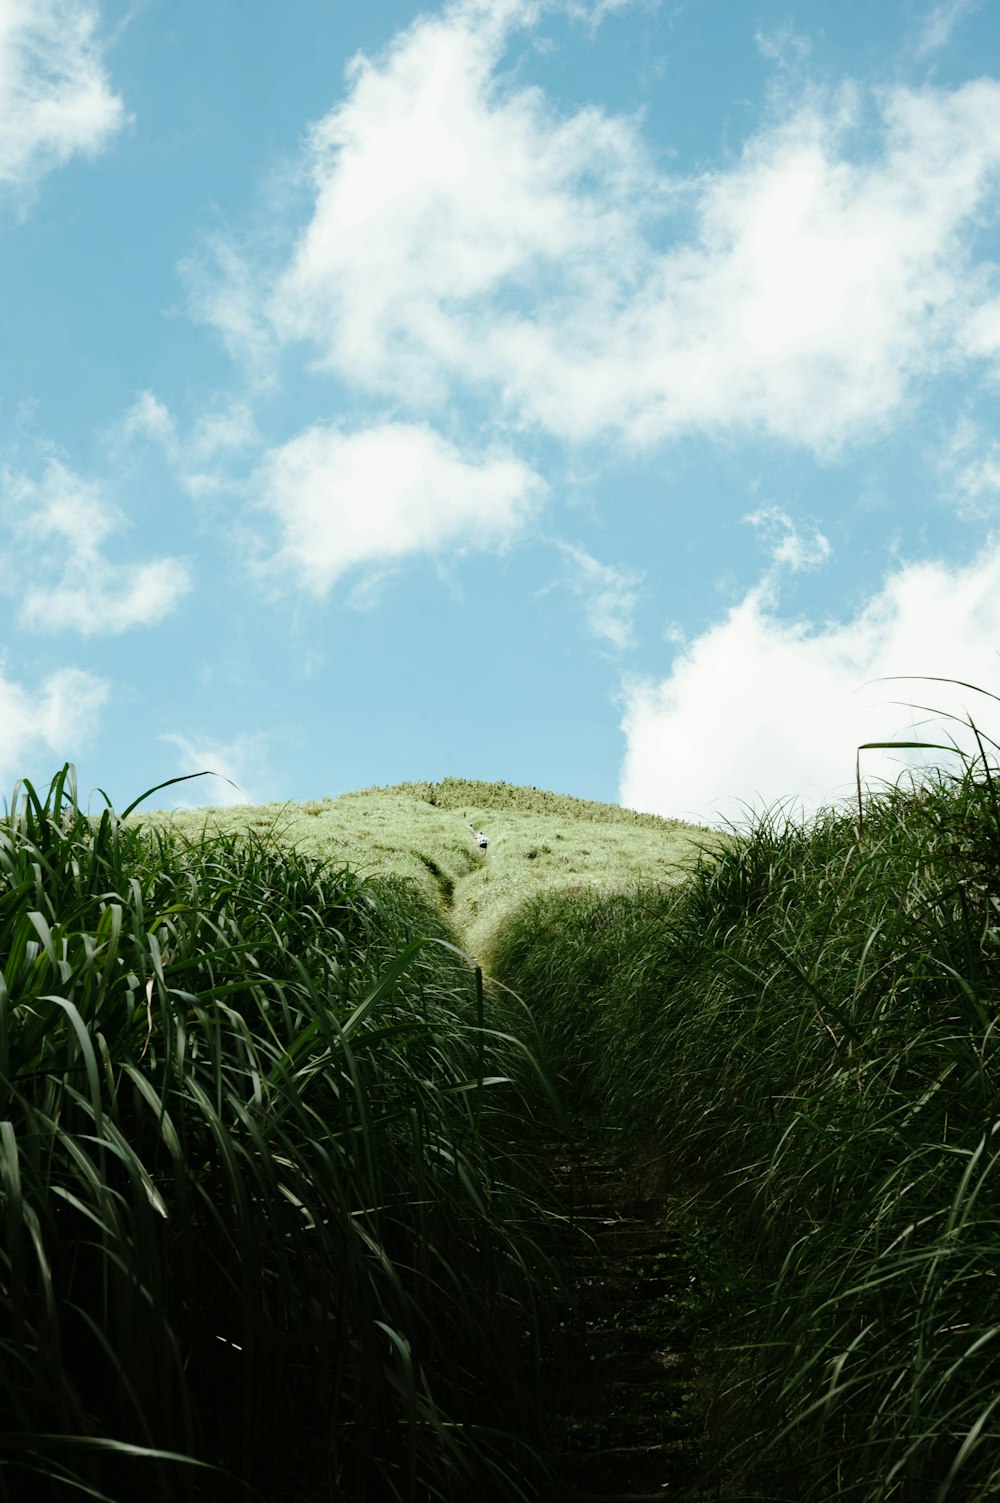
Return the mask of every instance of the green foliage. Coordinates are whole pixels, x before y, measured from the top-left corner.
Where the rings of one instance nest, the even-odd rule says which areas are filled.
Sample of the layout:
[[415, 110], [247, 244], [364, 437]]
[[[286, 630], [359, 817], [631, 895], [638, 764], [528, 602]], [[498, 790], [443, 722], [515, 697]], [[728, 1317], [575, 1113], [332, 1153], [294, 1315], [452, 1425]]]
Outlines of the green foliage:
[[730, 1380], [718, 1406], [731, 1432], [722, 1481], [724, 1496], [799, 1503], [839, 1497], [908, 1503], [1000, 1498], [1000, 1409], [995, 1381], [1000, 1350], [1000, 835], [994, 772], [981, 758], [959, 776], [869, 799], [861, 832], [854, 817], [828, 812], [808, 826], [770, 815], [703, 856], [685, 885], [612, 894], [584, 891], [540, 894], [497, 931], [489, 959], [497, 975], [527, 999], [540, 1021], [547, 1058], [579, 1105], [597, 1111], [665, 1174], [722, 1197], [728, 1232], [744, 1251], [749, 1276], [741, 1321], [718, 1365]]
[[518, 1498], [521, 1455], [498, 1431], [528, 1431], [530, 1339], [538, 1288], [549, 1283], [527, 1227], [540, 1216], [529, 1189], [531, 1142], [524, 1129], [540, 1093], [532, 1063], [454, 946], [438, 910], [398, 876], [368, 880], [250, 830], [198, 836], [81, 813], [67, 768], [43, 797], [25, 783], [0, 827], [0, 1498], [223, 1499], [234, 1497], [382, 1500]]

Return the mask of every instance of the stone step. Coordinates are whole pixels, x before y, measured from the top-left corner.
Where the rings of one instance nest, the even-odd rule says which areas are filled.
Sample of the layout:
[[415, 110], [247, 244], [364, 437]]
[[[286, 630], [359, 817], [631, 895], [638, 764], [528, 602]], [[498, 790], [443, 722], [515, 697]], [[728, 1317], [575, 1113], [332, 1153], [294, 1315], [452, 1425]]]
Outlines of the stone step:
[[557, 1453], [546, 1456], [558, 1479], [543, 1503], [647, 1503], [677, 1495], [692, 1476], [698, 1448], [685, 1403], [690, 1364], [683, 1313], [671, 1316], [671, 1302], [689, 1293], [683, 1237], [663, 1222], [668, 1213], [662, 1200], [647, 1200], [611, 1152], [586, 1153], [565, 1145], [553, 1147], [554, 1168], [549, 1178], [565, 1219], [559, 1245], [566, 1300], [559, 1342], [550, 1355], [547, 1420]]
[[590, 1489], [659, 1493], [663, 1496], [671, 1486], [671, 1473], [675, 1480], [679, 1449], [676, 1444], [664, 1444], [630, 1447], [615, 1447], [602, 1450], [563, 1453], [550, 1459], [555, 1470], [564, 1480], [563, 1489], [577, 1477]]
[[603, 1492], [599, 1493], [587, 1492], [559, 1492], [548, 1503], [663, 1503], [663, 1500], [669, 1497], [669, 1486], [664, 1486], [653, 1492]]
[[653, 1275], [635, 1278], [590, 1274], [576, 1281], [574, 1288], [574, 1305], [577, 1310], [585, 1312], [602, 1303], [616, 1305], [671, 1299], [679, 1294], [677, 1279]]

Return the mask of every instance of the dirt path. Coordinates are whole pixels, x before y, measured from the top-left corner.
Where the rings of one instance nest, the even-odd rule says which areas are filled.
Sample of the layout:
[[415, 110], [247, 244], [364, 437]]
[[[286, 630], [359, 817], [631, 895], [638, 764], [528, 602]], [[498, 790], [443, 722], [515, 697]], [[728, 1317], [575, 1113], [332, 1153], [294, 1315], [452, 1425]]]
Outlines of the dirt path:
[[703, 1303], [698, 1274], [681, 1231], [668, 1225], [669, 1209], [638, 1196], [608, 1150], [584, 1145], [558, 1152], [553, 1168], [557, 1192], [571, 1223], [565, 1242], [565, 1272], [569, 1295], [547, 1375], [549, 1461], [559, 1480], [550, 1503], [640, 1503], [693, 1496], [700, 1467], [701, 1440], [692, 1345]]

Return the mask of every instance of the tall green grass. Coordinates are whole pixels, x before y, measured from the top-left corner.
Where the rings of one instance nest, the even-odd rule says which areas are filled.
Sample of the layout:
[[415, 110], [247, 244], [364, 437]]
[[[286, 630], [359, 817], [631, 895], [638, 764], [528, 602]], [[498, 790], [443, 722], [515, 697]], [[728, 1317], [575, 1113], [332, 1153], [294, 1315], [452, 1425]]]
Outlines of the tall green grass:
[[80, 811], [68, 767], [44, 794], [24, 783], [0, 826], [0, 1497], [320, 1500], [517, 1498], [529, 1462], [506, 1432], [528, 1433], [534, 1300], [547, 1281], [534, 1246], [529, 1126], [538, 1088], [527, 1051], [505, 1028], [433, 907], [402, 880], [366, 880], [250, 833], [221, 832], [193, 840]]
[[992, 765], [982, 756], [957, 774], [870, 797], [862, 813], [828, 811], [808, 825], [771, 813], [703, 857], [687, 884], [607, 896], [588, 892], [544, 894], [522, 910], [496, 937], [491, 959], [495, 972], [529, 1001], [541, 1021], [548, 1060], [578, 1104], [616, 1126], [652, 1168], [715, 1201], [746, 1269], [740, 1320], [715, 1368], [724, 1375], [717, 1410], [720, 1496], [798, 1503], [836, 1498], [923, 1503], [1000, 1498], [1000, 792]]

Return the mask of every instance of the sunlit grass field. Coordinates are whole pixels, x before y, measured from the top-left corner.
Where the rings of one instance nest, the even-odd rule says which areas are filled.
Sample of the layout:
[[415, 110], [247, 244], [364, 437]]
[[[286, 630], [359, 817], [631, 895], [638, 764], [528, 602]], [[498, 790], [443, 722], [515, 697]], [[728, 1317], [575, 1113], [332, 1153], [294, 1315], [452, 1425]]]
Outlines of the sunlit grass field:
[[[362, 875], [392, 873], [413, 881], [446, 912], [473, 955], [486, 947], [496, 922], [533, 894], [550, 888], [577, 885], [613, 890], [644, 882], [669, 884], [679, 880], [702, 844], [719, 839], [699, 826], [531, 788], [450, 778], [437, 783], [406, 783], [302, 803], [219, 809], [182, 809], [143, 814], [142, 821], [195, 837], [215, 830], [271, 832], [280, 842], [352, 867]], [[475, 845], [474, 834], [482, 828], [490, 841], [485, 859]], [[196, 799], [197, 781], [185, 786]]]

